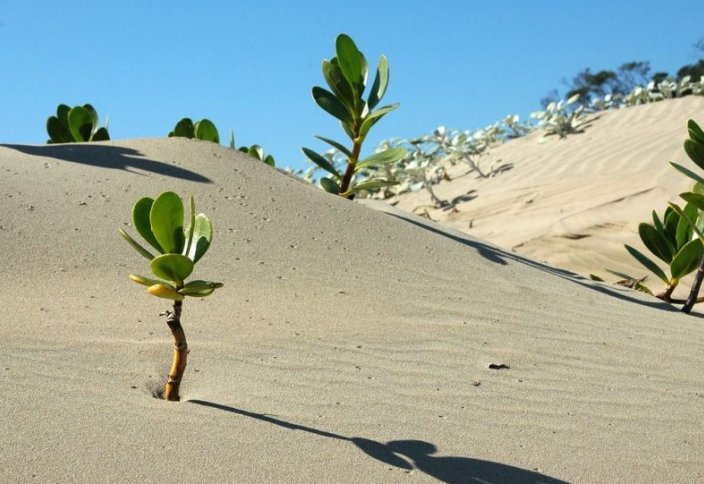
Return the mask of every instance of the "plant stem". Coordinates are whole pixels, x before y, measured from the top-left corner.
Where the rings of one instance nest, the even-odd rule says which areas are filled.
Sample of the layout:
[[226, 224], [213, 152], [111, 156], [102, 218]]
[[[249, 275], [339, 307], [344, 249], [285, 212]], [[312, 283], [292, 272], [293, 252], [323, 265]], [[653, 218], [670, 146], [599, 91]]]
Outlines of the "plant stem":
[[172, 333], [174, 340], [174, 351], [172, 367], [169, 373], [165, 389], [164, 398], [169, 401], [180, 401], [179, 391], [181, 380], [185, 370], [187, 361], [188, 347], [185, 334], [180, 321], [182, 305], [182, 301], [175, 301], [173, 307], [173, 312], [169, 313], [167, 323]]
[[669, 284], [663, 292], [656, 295], [656, 297], [666, 302], [671, 303], [673, 302], [671, 296], [675, 289], [677, 285], [678, 284]]
[[689, 295], [682, 309], [683, 312], [689, 314], [697, 300], [698, 295], [704, 278], [704, 261], [703, 259], [697, 272]]
[[[344, 193], [348, 190], [355, 170], [356, 164], [358, 161], [361, 150], [362, 142], [357, 136], [353, 141], [352, 156], [348, 158], [347, 168], [342, 181], [340, 188], [340, 193]], [[347, 197], [352, 198], [353, 194]]]

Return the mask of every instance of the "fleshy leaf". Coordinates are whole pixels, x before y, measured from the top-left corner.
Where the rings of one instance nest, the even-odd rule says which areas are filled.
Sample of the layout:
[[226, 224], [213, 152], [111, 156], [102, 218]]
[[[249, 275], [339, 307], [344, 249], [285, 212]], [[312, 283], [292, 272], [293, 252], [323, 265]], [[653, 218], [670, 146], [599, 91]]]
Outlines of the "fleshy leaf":
[[183, 282], [193, 271], [194, 265], [193, 261], [188, 257], [178, 254], [164, 254], [153, 259], [150, 264], [151, 270], [157, 277], [174, 282], [176, 286], [180, 286]]
[[314, 151], [308, 148], [302, 148], [305, 155], [313, 162], [321, 168], [341, 179], [341, 175], [329, 161], [321, 155]]
[[671, 263], [670, 266], [672, 277], [676, 279], [680, 279], [698, 268], [704, 255], [704, 246], [699, 238], [697, 238], [689, 242], [676, 254]]
[[181, 198], [175, 192], [163, 192], [153, 203], [150, 213], [150, 221], [151, 229], [158, 243], [165, 253], [179, 254], [182, 252], [185, 240], [183, 227], [184, 215], [184, 210]]
[[341, 103], [352, 113], [355, 111], [355, 96], [349, 83], [345, 77], [336, 58], [331, 61], [324, 60], [322, 66], [323, 75], [328, 85]]
[[155, 259], [153, 254], [152, 254], [140, 244], [133, 239], [128, 233], [121, 228], [119, 230], [120, 235], [136, 250], [143, 256], [149, 260]]
[[703, 145], [704, 145], [704, 132], [698, 125], [694, 120], [690, 119], [687, 124], [688, 128], [688, 133], [691, 139], [697, 141]]
[[321, 108], [344, 123], [352, 123], [352, 118], [349, 112], [342, 102], [332, 93], [322, 88], [315, 86], [312, 90], [312, 94], [315, 101]]
[[645, 223], [641, 223], [638, 229], [640, 237], [646, 247], [656, 256], [668, 264], [672, 261], [673, 254], [666, 240], [661, 233], [656, 230], [653, 226]]
[[384, 151], [376, 153], [357, 163], [354, 171], [358, 171], [366, 168], [385, 164], [394, 163], [404, 158], [407, 154], [407, 150], [403, 147], [397, 147], [393, 148], [390, 148]]
[[704, 178], [698, 175], [685, 167], [673, 162], [669, 163], [676, 169], [685, 175], [697, 182], [701, 184], [704, 184]]
[[188, 283], [181, 289], [178, 292], [186, 296], [199, 297], [203, 297], [207, 296], [211, 294], [218, 288], [223, 287], [223, 284], [216, 282], [199, 280], [195, 280]]
[[158, 297], [178, 301], [182, 301], [185, 297], [164, 284], [155, 284], [147, 288], [147, 291], [151, 294]]
[[685, 218], [677, 214], [677, 223], [675, 239], [676, 240], [677, 252], [688, 242], [692, 239], [693, 229], [689, 221], [690, 220], [696, 220], [698, 212], [697, 207], [693, 204], [689, 203], [685, 206], [684, 211], [688, 216]]
[[69, 129], [74, 140], [81, 142], [89, 141], [92, 133], [93, 121], [93, 117], [90, 111], [81, 106], [76, 106], [71, 108], [68, 114], [68, 123]]
[[326, 192], [334, 194], [340, 194], [340, 186], [333, 180], [327, 177], [320, 178], [320, 185]]
[[397, 181], [376, 179], [362, 182], [353, 186], [346, 192], [341, 195], [346, 196], [351, 194], [356, 193], [360, 191], [385, 187], [397, 185], [398, 183]]
[[342, 153], [348, 157], [352, 157], [352, 154], [350, 150], [340, 143], [337, 142], [331, 139], [316, 135], [316, 139], [317, 138], [332, 146]]
[[50, 138], [49, 143], [68, 143], [73, 141], [71, 134], [67, 126], [60, 121], [58, 117], [52, 116], [47, 119], [47, 132]]
[[162, 284], [174, 290], [176, 288], [169, 283], [161, 280], [149, 278], [140, 275], [134, 274], [130, 274], [129, 277], [133, 282], [143, 285], [148, 286], [148, 287], [157, 284]]
[[150, 213], [154, 200], [149, 197], [143, 197], [136, 202], [133, 208], [132, 214], [133, 218], [133, 223], [136, 229], [143, 239], [147, 242], [160, 253], [164, 253], [164, 251], [157, 241], [152, 231], [150, 220]]
[[370, 92], [368, 102], [368, 106], [370, 110], [374, 108], [377, 105], [384, 95], [388, 86], [389, 78], [389, 71], [388, 62], [385, 56], [382, 55], [379, 60], [377, 69], [375, 79]]
[[363, 54], [359, 51], [354, 42], [347, 34], [339, 34], [336, 40], [336, 48], [337, 60], [344, 75], [355, 92], [356, 97], [361, 96], [367, 76], [367, 63]]
[[698, 193], [690, 192], [686, 192], [679, 195], [682, 199], [693, 205], [700, 210], [704, 210], [704, 195]]
[[190, 202], [189, 200], [190, 210], [189, 225], [186, 230], [185, 237], [185, 245], [184, 249], [183, 254], [187, 256], [190, 251], [193, 241], [195, 226], [195, 202], [193, 196], [190, 196]]
[[195, 218], [193, 240], [190, 250], [187, 256], [192, 260], [194, 264], [198, 262], [208, 250], [212, 241], [213, 231], [212, 224], [206, 215], [200, 213]]
[[700, 168], [704, 169], [704, 143], [699, 143], [698, 141], [690, 140], [689, 139], [684, 141], [684, 147], [685, 151], [691, 160]]
[[625, 245], [626, 250], [644, 266], [667, 284], [671, 283], [661, 268], [654, 262], [649, 258], [636, 249], [628, 245]]
[[194, 135], [196, 139], [211, 141], [219, 144], [219, 135], [218, 131], [216, 127], [210, 120], [206, 119], [202, 119], [194, 124]]
[[400, 104], [396, 103], [391, 105], [385, 106], [369, 114], [365, 119], [362, 124], [360, 128], [360, 135], [363, 139], [367, 135], [372, 126], [374, 126], [383, 116], [399, 107]]

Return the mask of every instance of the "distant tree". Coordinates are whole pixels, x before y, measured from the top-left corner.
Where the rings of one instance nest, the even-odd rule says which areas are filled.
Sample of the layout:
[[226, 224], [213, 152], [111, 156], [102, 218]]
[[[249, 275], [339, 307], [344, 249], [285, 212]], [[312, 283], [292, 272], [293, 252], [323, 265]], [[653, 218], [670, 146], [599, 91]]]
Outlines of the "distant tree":
[[647, 61], [631, 61], [623, 64], [618, 68], [617, 77], [617, 84], [615, 87], [620, 94], [626, 94], [633, 90], [636, 86], [642, 86], [648, 84], [648, 75], [650, 71], [650, 63]]
[[651, 77], [651, 81], [655, 83], [656, 85], [664, 81], [669, 77], [670, 77], [669, 73], [668, 73], [664, 71], [660, 71], [656, 73]]
[[549, 104], [553, 102], [558, 102], [560, 99], [559, 93], [557, 89], [551, 89], [546, 95], [546, 96], [541, 99], [540, 103], [543, 109], [546, 109]]

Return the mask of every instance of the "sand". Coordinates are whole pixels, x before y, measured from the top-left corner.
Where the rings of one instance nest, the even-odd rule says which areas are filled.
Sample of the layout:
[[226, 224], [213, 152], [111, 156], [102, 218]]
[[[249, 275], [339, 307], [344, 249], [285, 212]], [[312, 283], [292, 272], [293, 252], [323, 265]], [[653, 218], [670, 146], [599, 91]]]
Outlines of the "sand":
[[[142, 139], [90, 144], [53, 146], [0, 145], [0, 245], [4, 254], [0, 365], [0, 482], [161, 482], [178, 478], [187, 482], [692, 482], [704, 479], [704, 334], [700, 315], [686, 316], [643, 294], [599, 283], [381, 203], [360, 204], [330, 196], [242, 154], [211, 143], [181, 139]], [[194, 276], [222, 281], [226, 286], [209, 298], [185, 300], [182, 321], [192, 349], [178, 404], [153, 398], [170, 365], [172, 342], [162, 312], [171, 306], [126, 278], [132, 272], [148, 275], [147, 262], [118, 237], [118, 227], [136, 233], [129, 222], [132, 204], [140, 197], [168, 190], [195, 195], [197, 208], [212, 218], [217, 230], [211, 250], [197, 266]], [[533, 168], [538, 220], [549, 215], [546, 200], [554, 196]], [[651, 177], [634, 173], [623, 190], [641, 191]], [[522, 160], [515, 159], [515, 168], [496, 181], [519, 183]], [[561, 162], [577, 166], [586, 150], [575, 149]], [[593, 162], [582, 176], [609, 180]], [[642, 129], [657, 137], [652, 113], [642, 120]], [[641, 155], [628, 153], [633, 161], [648, 156], [657, 144], [644, 143]], [[591, 195], [571, 197], [591, 207], [599, 190]], [[491, 217], [509, 217], [510, 208], [481, 219], [488, 225]], [[469, 205], [500, 196], [482, 192]], [[516, 141], [522, 153], [536, 139]], [[604, 145], [593, 156], [613, 157]], [[597, 135], [597, 123], [582, 138]], [[572, 190], [575, 182], [566, 179], [564, 191]], [[673, 133], [679, 145], [684, 130]]]
[[[401, 196], [395, 201], [401, 209], [425, 213], [440, 223], [531, 257], [585, 275], [594, 274], [612, 281], [618, 279], [604, 269], [611, 269], [643, 278], [648, 272], [624, 250], [623, 244], [629, 244], [646, 251], [637, 234], [639, 222], [650, 222], [653, 208], [662, 216], [668, 201], [677, 201], [679, 193], [690, 190], [692, 182], [669, 165], [672, 160], [700, 172], [683, 151], [683, 142], [687, 137], [686, 121], [691, 117], [704, 125], [704, 96], [690, 96], [684, 98], [589, 115], [585, 132], [561, 138], [537, 131], [527, 136], [490, 149], [488, 154], [480, 159], [480, 166], [486, 169], [493, 164], [512, 163], [512, 169], [491, 178], [479, 180], [474, 173], [467, 174], [467, 164], [459, 165], [451, 170], [453, 180], [436, 186], [439, 197], [449, 200], [469, 194], [469, 200], [458, 203], [454, 210], [429, 208], [430, 198], [425, 191]], [[659, 290], [659, 281], [651, 277], [650, 283]]]

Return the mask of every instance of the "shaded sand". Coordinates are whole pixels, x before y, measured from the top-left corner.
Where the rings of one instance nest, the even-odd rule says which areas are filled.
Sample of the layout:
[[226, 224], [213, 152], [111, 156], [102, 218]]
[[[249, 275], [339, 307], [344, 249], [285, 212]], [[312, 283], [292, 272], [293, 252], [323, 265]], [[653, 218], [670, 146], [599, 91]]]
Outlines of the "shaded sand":
[[[4, 252], [0, 365], [0, 482], [158, 482], [177, 477], [189, 482], [605, 482], [692, 482], [704, 479], [704, 333], [700, 316], [686, 317], [654, 300], [626, 290], [603, 286], [382, 205], [389, 213], [330, 196], [244, 155], [209, 143], [176, 138], [59, 146], [0, 146], [0, 246]], [[210, 215], [216, 226], [214, 245], [193, 274], [226, 283], [211, 299], [185, 301], [183, 322], [191, 347], [180, 404], [154, 399], [150, 393], [162, 383], [171, 357], [171, 338], [160, 312], [169, 306], [126, 279], [129, 272], [146, 273], [146, 262], [117, 235], [118, 226], [127, 226], [134, 200], [166, 190], [195, 195], [198, 209]]]
[[[647, 252], [636, 233], [639, 222], [650, 221], [653, 208], [662, 215], [669, 201], [677, 201], [679, 193], [689, 190], [693, 182], [670, 166], [670, 160], [699, 171], [686, 155], [682, 146], [687, 136], [686, 122], [690, 117], [704, 124], [704, 96], [690, 96], [685, 98], [590, 115], [591, 121], [583, 133], [570, 135], [563, 139], [553, 136], [540, 140], [543, 135], [540, 131], [491, 149], [489, 155], [481, 159], [481, 165], [487, 167], [497, 160], [513, 164], [513, 168], [490, 179], [478, 180], [474, 173], [461, 177], [467, 170], [465, 165], [452, 170], [454, 181], [442, 183], [435, 189], [441, 198], [451, 200], [473, 191], [471, 200], [457, 204], [457, 211], [429, 209], [428, 213], [433, 220], [520, 253], [587, 276], [592, 272], [610, 281], [617, 279], [603, 270], [607, 268], [642, 277], [648, 272], [624, 250], [625, 242]], [[426, 192], [400, 196], [398, 207], [409, 210], [431, 203]], [[660, 284], [653, 276], [649, 285], [659, 290]]]

